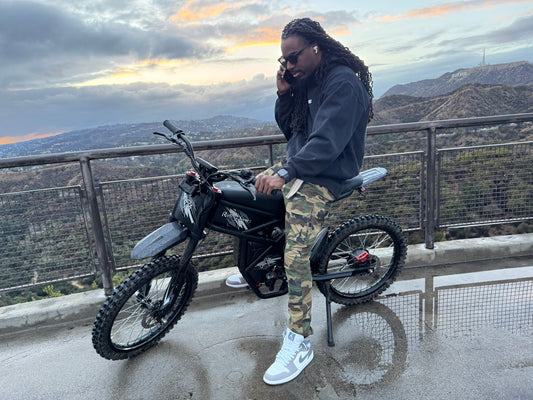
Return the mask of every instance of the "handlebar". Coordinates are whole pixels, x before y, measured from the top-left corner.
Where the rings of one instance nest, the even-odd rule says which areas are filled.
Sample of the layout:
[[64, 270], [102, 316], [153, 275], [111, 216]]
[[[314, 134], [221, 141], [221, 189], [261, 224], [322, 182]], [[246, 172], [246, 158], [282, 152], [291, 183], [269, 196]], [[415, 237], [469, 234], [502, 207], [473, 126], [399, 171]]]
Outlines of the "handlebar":
[[174, 134], [179, 134], [183, 133], [183, 131], [177, 128], [171, 121], [167, 120], [166, 119], [163, 123], [164, 126], [168, 129]]
[[190, 160], [193, 167], [200, 177], [201, 181], [212, 185], [213, 182], [217, 182], [228, 178], [237, 182], [250, 193], [255, 200], [255, 178], [250, 170], [232, 171], [224, 172], [218, 171], [218, 169], [207, 162], [199, 158], [197, 159], [194, 154], [194, 150], [191, 143], [182, 130], [176, 127], [173, 122], [166, 120], [162, 123], [173, 135], [162, 134], [164, 133], [154, 132], [155, 135], [159, 135], [165, 138], [171, 142], [181, 147]]

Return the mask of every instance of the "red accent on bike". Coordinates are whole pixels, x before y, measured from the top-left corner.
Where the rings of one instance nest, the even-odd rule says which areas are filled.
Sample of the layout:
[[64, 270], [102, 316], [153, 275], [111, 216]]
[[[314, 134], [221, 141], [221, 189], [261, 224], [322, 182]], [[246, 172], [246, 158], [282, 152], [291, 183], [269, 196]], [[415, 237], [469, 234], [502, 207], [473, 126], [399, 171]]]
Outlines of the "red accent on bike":
[[362, 263], [367, 262], [370, 258], [369, 253], [366, 251], [365, 251], [360, 254], [356, 256], [355, 257], [356, 261], [360, 263]]
[[220, 193], [218, 194], [223, 193], [221, 192], [223, 191], [218, 188], [213, 186], [212, 189], [215, 193]]
[[187, 174], [190, 176], [195, 176], [197, 175], [196, 172], [192, 171], [188, 171]]

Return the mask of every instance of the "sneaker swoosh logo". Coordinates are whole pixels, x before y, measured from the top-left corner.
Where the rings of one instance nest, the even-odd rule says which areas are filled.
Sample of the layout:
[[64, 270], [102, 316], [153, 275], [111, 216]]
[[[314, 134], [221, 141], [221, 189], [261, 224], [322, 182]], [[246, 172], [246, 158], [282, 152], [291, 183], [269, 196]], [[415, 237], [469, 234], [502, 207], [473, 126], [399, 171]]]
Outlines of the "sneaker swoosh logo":
[[303, 363], [306, 359], [310, 357], [311, 352], [307, 352], [306, 354], [302, 356], [302, 354], [299, 358], [299, 363]]

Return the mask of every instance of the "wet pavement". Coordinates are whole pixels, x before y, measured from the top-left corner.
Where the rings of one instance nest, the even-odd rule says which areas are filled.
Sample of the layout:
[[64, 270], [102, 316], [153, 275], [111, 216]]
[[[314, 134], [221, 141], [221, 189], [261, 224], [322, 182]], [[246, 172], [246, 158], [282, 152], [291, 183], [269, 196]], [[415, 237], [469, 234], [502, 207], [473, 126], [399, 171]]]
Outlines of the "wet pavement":
[[123, 361], [108, 361], [97, 355], [91, 344], [91, 320], [3, 335], [0, 344], [0, 383], [4, 399], [122, 399], [126, 400], [233, 399], [439, 399], [533, 399], [533, 264], [531, 258], [507, 261], [508, 268], [501, 268], [501, 264], [486, 262], [406, 269], [396, 283], [377, 301], [353, 307], [333, 306], [333, 323], [336, 346], [328, 348], [324, 298], [317, 289], [313, 295], [313, 325], [315, 333], [311, 338], [315, 356], [313, 361], [296, 380], [273, 388], [263, 383], [262, 376], [279, 349], [282, 332], [286, 325], [286, 297], [259, 301], [250, 290], [228, 291], [216, 295], [197, 297], [182, 319], [160, 344], [134, 359]]

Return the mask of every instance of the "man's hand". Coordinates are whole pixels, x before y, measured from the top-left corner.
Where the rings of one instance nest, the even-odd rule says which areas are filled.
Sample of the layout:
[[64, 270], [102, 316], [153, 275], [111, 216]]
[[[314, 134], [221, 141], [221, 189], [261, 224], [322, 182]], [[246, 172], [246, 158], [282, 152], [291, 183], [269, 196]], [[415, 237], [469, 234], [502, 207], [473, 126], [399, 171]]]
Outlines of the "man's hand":
[[283, 79], [283, 75], [285, 72], [285, 68], [281, 65], [277, 72], [277, 83], [278, 95], [282, 95], [289, 91], [291, 87], [291, 84], [290, 84]]
[[280, 189], [285, 185], [285, 180], [277, 175], [272, 176], [262, 175], [258, 175], [255, 185], [256, 189], [255, 193], [257, 194], [258, 192], [263, 193], [267, 195], [271, 194], [273, 190]]

